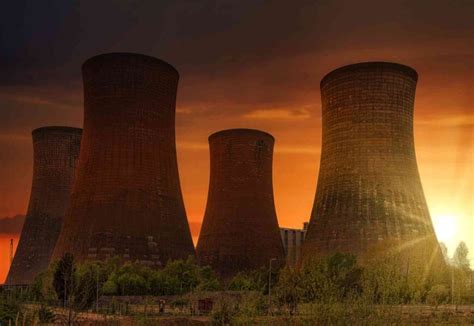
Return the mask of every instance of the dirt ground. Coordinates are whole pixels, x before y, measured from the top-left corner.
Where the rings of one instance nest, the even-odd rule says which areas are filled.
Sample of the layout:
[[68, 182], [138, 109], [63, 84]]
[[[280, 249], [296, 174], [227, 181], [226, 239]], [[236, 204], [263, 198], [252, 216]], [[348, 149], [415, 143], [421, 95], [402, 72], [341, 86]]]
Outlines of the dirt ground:
[[[370, 318], [366, 319], [364, 318], [352, 320], [353, 325], [474, 325], [474, 306], [462, 306], [456, 307], [448, 305], [435, 308], [430, 306], [418, 305], [413, 305], [409, 306], [402, 306], [384, 307], [383, 310], [390, 313], [386, 318], [374, 319]], [[92, 326], [107, 325], [122, 325], [126, 326], [143, 325], [188, 326], [212, 325], [210, 316], [154, 316], [150, 317], [140, 316], [118, 316], [89, 313], [80, 313], [74, 316], [74, 325], [88, 325]], [[251, 319], [246, 318], [236, 319], [235, 324], [252, 325], [270, 325], [274, 326], [285, 325], [318, 325], [327, 324], [342, 325], [346, 324], [347, 319], [339, 320], [333, 318], [329, 320], [321, 319], [320, 316], [300, 314], [296, 316], [264, 316]], [[63, 318], [58, 318], [55, 324], [66, 324], [67, 317], [66, 311], [56, 311], [57, 315], [63, 316]]]

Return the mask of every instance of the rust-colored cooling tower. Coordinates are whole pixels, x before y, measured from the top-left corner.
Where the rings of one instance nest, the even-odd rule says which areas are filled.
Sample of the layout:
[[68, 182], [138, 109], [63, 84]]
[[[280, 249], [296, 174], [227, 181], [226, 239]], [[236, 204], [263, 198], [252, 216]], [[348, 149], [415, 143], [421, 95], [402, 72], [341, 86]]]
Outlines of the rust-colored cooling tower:
[[414, 102], [417, 74], [412, 68], [394, 63], [373, 62], [350, 65], [337, 69], [324, 77], [321, 82], [322, 104], [322, 153], [317, 190], [309, 227], [303, 246], [303, 259], [339, 252], [355, 253], [361, 260], [394, 254], [415, 254], [427, 264], [432, 258], [438, 261], [441, 256], [422, 188], [416, 162], [413, 131]]
[[220, 275], [225, 277], [230, 276], [240, 271], [257, 269], [263, 266], [268, 266], [270, 259], [275, 258], [274, 266], [283, 263], [285, 259], [284, 251], [280, 236], [274, 204], [272, 180], [272, 160], [274, 139], [271, 135], [261, 131], [248, 129], [233, 129], [217, 132], [209, 137], [210, 151], [210, 184], [207, 205], [197, 248], [197, 254], [201, 264], [212, 266]]
[[47, 268], [56, 243], [68, 204], [72, 183], [74, 178], [76, 165], [79, 153], [82, 129], [67, 127], [44, 127], [32, 131], [34, 156], [33, 169], [33, 177], [29, 205], [19, 244], [7, 278], [6, 283], [11, 285], [28, 284], [32, 282], [36, 276]]
[[113, 53], [96, 56], [86, 61], [82, 67], [84, 86], [84, 130], [76, 180], [71, 195], [71, 203], [53, 256], [58, 259], [64, 252], [70, 252], [79, 260], [103, 260], [113, 256], [119, 257], [123, 262], [134, 261], [157, 267], [166, 263], [168, 259], [181, 259], [195, 254], [181, 192], [178, 171], [175, 141], [175, 103], [179, 76], [177, 70], [166, 62], [145, 55], [124, 53]]

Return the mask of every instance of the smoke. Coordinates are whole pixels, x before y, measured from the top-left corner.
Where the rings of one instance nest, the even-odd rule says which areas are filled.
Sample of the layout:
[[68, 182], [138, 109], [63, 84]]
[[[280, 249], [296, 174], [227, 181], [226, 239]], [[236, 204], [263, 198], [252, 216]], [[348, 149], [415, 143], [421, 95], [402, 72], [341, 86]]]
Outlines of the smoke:
[[20, 234], [24, 223], [25, 217], [24, 215], [15, 215], [17, 216], [10, 217], [0, 218], [0, 235], [5, 234]]

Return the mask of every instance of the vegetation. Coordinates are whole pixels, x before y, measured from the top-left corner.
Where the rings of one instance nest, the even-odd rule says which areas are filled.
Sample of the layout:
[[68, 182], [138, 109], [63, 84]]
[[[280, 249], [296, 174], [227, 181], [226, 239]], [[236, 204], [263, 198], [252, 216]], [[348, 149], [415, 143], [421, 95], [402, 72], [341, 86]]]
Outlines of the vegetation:
[[[257, 270], [252, 271], [240, 272], [233, 277], [228, 284], [227, 289], [233, 291], [256, 291], [260, 292], [264, 294], [268, 294], [269, 284], [269, 270], [266, 268], [262, 268]], [[272, 269], [271, 274], [271, 287], [273, 287], [277, 284], [279, 270]]]
[[438, 285], [433, 286], [430, 290], [427, 297], [427, 303], [433, 306], [437, 309], [439, 305], [448, 303], [448, 302], [450, 295], [449, 290], [447, 286], [442, 284], [438, 284]]
[[[164, 268], [158, 270], [136, 263], [127, 263], [121, 266], [116, 258], [104, 262], [87, 262], [80, 264], [75, 263], [72, 256], [65, 254], [58, 263], [51, 266], [50, 270], [40, 275], [35, 281], [33, 286], [35, 297], [41, 301], [49, 302], [55, 300], [60, 302], [69, 301], [80, 310], [90, 308], [99, 296], [103, 295], [110, 296], [178, 295], [196, 291], [214, 291], [220, 289], [220, 282], [210, 267], [200, 267], [191, 256], [186, 260], [169, 261]], [[55, 275], [52, 281], [54, 292], [51, 291], [51, 275]]]
[[355, 255], [337, 253], [324, 259], [318, 260], [310, 260], [303, 266], [300, 273], [302, 287], [303, 297], [306, 302], [316, 301], [325, 302], [329, 302], [342, 301], [352, 296], [361, 292], [362, 270], [357, 264]]
[[465, 304], [470, 302], [474, 302], [474, 292], [473, 294], [474, 285], [472, 284], [473, 280], [473, 272], [470, 267], [470, 263], [468, 257], [469, 251], [466, 244], [463, 242], [461, 242], [456, 249], [451, 262], [452, 294], [452, 302], [456, 304], [456, 305]]
[[[309, 261], [299, 268], [286, 267], [280, 270], [272, 270], [270, 287], [268, 269], [263, 268], [259, 270], [239, 273], [233, 278], [222, 284], [210, 268], [199, 266], [193, 259], [170, 261], [159, 271], [136, 263], [121, 264], [117, 257], [104, 262], [76, 263], [72, 255], [65, 255], [37, 278], [29, 290], [0, 292], [0, 324], [24, 320], [45, 323], [59, 320], [70, 325], [78, 320], [80, 311], [95, 310], [99, 298], [106, 298], [107, 308], [103, 313], [113, 313], [128, 314], [132, 311], [142, 311], [138, 316], [144, 323], [149, 322], [159, 300], [153, 296], [173, 296], [166, 300], [169, 307], [181, 315], [196, 312], [196, 301], [200, 296], [207, 297], [211, 291], [215, 307], [209, 317], [215, 324], [254, 324], [267, 315], [290, 320], [299, 320], [304, 324], [340, 324], [355, 323], [359, 320], [376, 323], [382, 319], [394, 324], [411, 322], [400, 318], [406, 313], [403, 307], [422, 307], [418, 304], [432, 306], [439, 316], [446, 316], [446, 308], [438, 308], [448, 302], [458, 305], [474, 303], [473, 272], [469, 263], [467, 246], [461, 242], [446, 268], [428, 270], [426, 263], [410, 265], [399, 257], [395, 256], [361, 267], [353, 255], [339, 253], [326, 258]], [[136, 304], [125, 304], [120, 301], [120, 296], [139, 296], [142, 307], [137, 310]], [[226, 296], [215, 291], [232, 291]], [[37, 303], [28, 307], [24, 302]], [[433, 311], [428, 316], [436, 316]]]
[[3, 298], [0, 302], [0, 325], [8, 325], [8, 321], [15, 321], [20, 311], [20, 307], [18, 303], [14, 301], [8, 301], [4, 299]]
[[66, 306], [66, 303], [73, 294], [74, 290], [74, 283], [76, 269], [75, 267], [74, 258], [72, 254], [66, 253], [59, 261], [55, 267], [53, 277], [53, 286], [56, 293], [58, 299]]
[[235, 305], [227, 300], [224, 299], [218, 302], [212, 312], [211, 316], [211, 320], [213, 324], [218, 325], [230, 325], [234, 320], [237, 313], [237, 310]]
[[55, 315], [53, 311], [48, 307], [42, 304], [38, 310], [38, 321], [43, 324], [50, 323], [51, 323], [54, 321], [55, 317]]

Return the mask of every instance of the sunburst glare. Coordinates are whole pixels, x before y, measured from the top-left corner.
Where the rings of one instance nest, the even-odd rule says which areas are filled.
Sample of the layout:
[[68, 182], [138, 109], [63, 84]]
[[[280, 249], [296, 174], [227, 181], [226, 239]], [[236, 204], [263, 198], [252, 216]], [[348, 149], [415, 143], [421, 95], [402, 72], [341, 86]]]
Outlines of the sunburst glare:
[[433, 220], [435, 231], [439, 241], [448, 244], [456, 240], [458, 230], [457, 223], [457, 218], [453, 215], [439, 215], [435, 216]]

